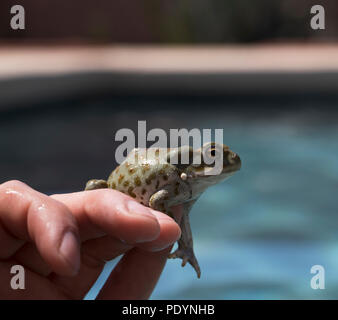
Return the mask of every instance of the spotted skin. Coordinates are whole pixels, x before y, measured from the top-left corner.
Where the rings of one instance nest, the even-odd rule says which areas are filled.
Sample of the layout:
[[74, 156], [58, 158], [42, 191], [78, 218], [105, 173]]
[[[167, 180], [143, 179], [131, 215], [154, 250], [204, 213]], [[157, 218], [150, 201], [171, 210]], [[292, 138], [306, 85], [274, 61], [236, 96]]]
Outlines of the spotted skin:
[[[133, 149], [125, 160], [112, 172], [107, 180], [88, 180], [85, 190], [91, 190], [101, 188], [111, 188], [127, 194], [142, 204], [163, 212], [175, 218], [172, 213], [171, 207], [182, 204], [183, 212], [180, 224], [182, 235], [178, 242], [178, 249], [169, 255], [169, 258], [178, 258], [182, 259], [182, 266], [189, 262], [195, 270], [199, 279], [201, 273], [199, 265], [193, 250], [193, 242], [189, 219], [189, 213], [193, 205], [202, 193], [210, 186], [221, 182], [239, 170], [241, 166], [241, 161], [238, 155], [232, 152], [227, 146], [214, 143], [208, 143], [196, 152], [202, 156], [202, 151], [207, 149], [214, 152], [214, 154], [221, 154], [223, 161], [223, 168], [221, 173], [217, 175], [208, 175], [206, 170], [213, 166], [205, 163], [202, 158], [201, 164], [197, 165], [192, 163], [192, 148], [187, 146], [172, 149], [168, 148], [164, 149], [155, 148], [145, 149]], [[183, 153], [189, 154], [189, 163], [186, 164], [181, 161]], [[170, 159], [177, 155], [178, 163], [173, 165]]]

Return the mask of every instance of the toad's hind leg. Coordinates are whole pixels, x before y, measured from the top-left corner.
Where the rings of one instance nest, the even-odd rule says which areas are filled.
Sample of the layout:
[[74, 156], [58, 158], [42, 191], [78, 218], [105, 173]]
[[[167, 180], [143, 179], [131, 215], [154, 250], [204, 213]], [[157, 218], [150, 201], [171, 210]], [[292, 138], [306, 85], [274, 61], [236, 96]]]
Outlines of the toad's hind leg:
[[191, 230], [189, 220], [189, 212], [192, 205], [195, 201], [192, 203], [187, 203], [183, 209], [183, 214], [180, 225], [182, 233], [181, 237], [178, 241], [178, 249], [169, 255], [168, 258], [182, 258], [182, 267], [184, 267], [188, 261], [196, 272], [199, 279], [201, 275], [201, 271], [193, 250], [193, 242]]
[[92, 179], [93, 180], [89, 180], [86, 185], [85, 190], [90, 190], [101, 189], [108, 188], [108, 185], [106, 180], [102, 180]]

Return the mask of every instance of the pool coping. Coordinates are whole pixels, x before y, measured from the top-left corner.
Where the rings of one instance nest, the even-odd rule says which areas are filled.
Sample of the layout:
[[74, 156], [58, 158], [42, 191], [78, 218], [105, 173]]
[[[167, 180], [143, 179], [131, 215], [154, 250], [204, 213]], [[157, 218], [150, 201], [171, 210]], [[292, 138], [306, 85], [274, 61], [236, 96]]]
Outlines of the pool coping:
[[285, 95], [313, 94], [326, 95], [338, 95], [338, 45], [330, 44], [264, 44], [260, 45], [196, 46], [34, 46], [3, 46], [0, 51], [0, 111], [29, 104], [42, 103], [51, 99], [107, 95], [118, 96], [148, 95], [153, 96], [216, 96]]

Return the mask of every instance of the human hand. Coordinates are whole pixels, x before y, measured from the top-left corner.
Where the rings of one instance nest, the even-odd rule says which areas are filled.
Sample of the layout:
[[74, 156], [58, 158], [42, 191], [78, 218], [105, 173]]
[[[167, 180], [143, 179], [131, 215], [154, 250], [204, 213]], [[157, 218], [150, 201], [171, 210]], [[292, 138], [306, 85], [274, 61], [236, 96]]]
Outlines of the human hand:
[[[105, 189], [47, 196], [34, 190], [22, 182], [10, 181], [0, 185], [0, 299], [82, 299], [94, 283], [104, 267], [105, 261], [111, 260], [123, 254], [122, 258], [112, 272], [97, 299], [147, 299], [151, 294], [164, 267], [172, 245], [180, 236], [180, 228], [169, 216], [141, 205], [128, 196], [115, 190]], [[11, 266], [20, 264], [25, 268], [25, 290], [13, 290], [10, 285], [12, 275], [10, 272]], [[176, 207], [176, 214], [180, 215], [180, 207]]]

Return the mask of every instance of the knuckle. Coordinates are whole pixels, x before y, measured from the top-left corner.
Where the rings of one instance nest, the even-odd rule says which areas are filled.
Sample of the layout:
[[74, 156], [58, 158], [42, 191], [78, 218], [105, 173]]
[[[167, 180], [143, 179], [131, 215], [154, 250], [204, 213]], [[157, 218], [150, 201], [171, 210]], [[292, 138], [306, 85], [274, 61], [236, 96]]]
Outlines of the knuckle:
[[128, 196], [118, 191], [111, 189], [101, 189], [89, 191], [84, 199], [84, 210], [87, 216], [92, 217], [90, 216], [95, 216], [99, 212], [100, 212], [106, 208], [110, 210], [111, 212], [115, 212], [115, 208], [118, 203], [122, 204], [127, 200]]
[[21, 189], [28, 186], [26, 184], [18, 180], [9, 180], [9, 181], [2, 183], [0, 186], [1, 189], [7, 189], [5, 188], [16, 189]]
[[61, 202], [46, 196], [47, 197], [43, 199], [39, 199], [36, 203], [36, 205], [40, 211], [45, 211], [49, 215], [54, 214], [59, 217], [62, 218], [69, 218], [73, 219], [73, 216], [69, 209], [66, 205]]
[[17, 180], [11, 180], [0, 184], [0, 201], [15, 201], [22, 196], [24, 190], [28, 189], [28, 186], [22, 182]]
[[94, 203], [97, 205], [101, 204], [106, 201], [108, 201], [113, 198], [120, 197], [120, 198], [124, 198], [127, 196], [126, 195], [118, 191], [111, 189], [98, 189], [100, 190], [95, 190], [89, 193], [87, 198], [89, 203], [93, 204]]
[[37, 199], [31, 203], [30, 209], [28, 212], [28, 223], [33, 226], [44, 226], [43, 233], [54, 228], [58, 230], [57, 234], [63, 233], [66, 228], [75, 232], [76, 232], [77, 228], [77, 224], [75, 218], [67, 206], [60, 202], [50, 198], [47, 197], [43, 199]]
[[63, 216], [63, 218], [67, 220], [72, 223], [75, 223], [75, 219], [76, 220], [74, 216], [68, 207], [64, 204], [60, 202], [55, 202], [54, 204], [59, 213]]

